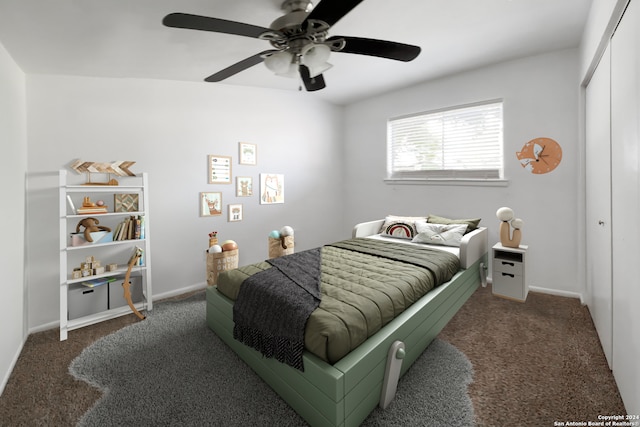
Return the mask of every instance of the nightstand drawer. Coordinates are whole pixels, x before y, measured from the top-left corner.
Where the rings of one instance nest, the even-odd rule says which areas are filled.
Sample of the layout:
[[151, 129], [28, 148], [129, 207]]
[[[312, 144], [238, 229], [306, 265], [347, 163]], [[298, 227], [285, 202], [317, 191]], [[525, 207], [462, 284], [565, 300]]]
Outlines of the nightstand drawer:
[[512, 275], [517, 275], [522, 276], [523, 272], [523, 264], [520, 262], [504, 259], [494, 258], [493, 263], [493, 271], [496, 273], [508, 273]]
[[525, 299], [524, 291], [523, 278], [522, 276], [504, 272], [496, 272], [494, 269], [492, 281], [492, 292], [498, 295], [522, 301]]

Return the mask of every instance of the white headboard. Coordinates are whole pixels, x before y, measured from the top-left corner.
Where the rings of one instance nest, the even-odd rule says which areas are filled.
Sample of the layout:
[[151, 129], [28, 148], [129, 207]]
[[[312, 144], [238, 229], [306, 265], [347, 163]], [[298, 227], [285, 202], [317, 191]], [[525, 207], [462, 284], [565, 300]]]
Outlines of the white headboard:
[[[486, 227], [480, 227], [475, 230], [464, 235], [460, 245], [460, 260], [461, 268], [465, 269], [471, 266], [478, 260], [482, 258], [488, 251], [488, 231]], [[378, 234], [384, 222], [384, 219], [360, 223], [355, 226], [352, 233], [352, 238], [361, 237], [365, 237]]]

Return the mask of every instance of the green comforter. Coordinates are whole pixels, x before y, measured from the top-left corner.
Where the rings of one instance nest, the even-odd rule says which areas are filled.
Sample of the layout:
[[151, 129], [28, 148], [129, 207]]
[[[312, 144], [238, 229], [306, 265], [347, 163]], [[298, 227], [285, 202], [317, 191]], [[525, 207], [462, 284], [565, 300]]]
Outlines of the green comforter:
[[[319, 306], [310, 316], [305, 329], [305, 348], [329, 363], [335, 363], [379, 330], [408, 307], [435, 287], [449, 280], [459, 269], [459, 259], [450, 253], [417, 246], [363, 238], [356, 238], [322, 247], [321, 284], [322, 299]], [[234, 301], [237, 297], [240, 285], [247, 277], [270, 267], [267, 261], [220, 273], [217, 283], [219, 291]]]

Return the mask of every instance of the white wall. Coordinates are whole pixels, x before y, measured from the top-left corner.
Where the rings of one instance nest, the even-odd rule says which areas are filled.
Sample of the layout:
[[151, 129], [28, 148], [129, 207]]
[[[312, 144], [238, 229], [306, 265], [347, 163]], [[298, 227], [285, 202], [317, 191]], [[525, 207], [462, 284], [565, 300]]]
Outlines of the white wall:
[[[149, 172], [152, 277], [155, 296], [177, 294], [194, 285], [205, 286], [205, 254], [209, 231], [218, 230], [220, 239], [235, 239], [239, 244], [241, 265], [267, 258], [267, 234], [287, 224], [294, 227], [296, 249], [303, 250], [350, 235], [340, 233], [342, 216], [341, 171], [341, 108], [315, 100], [309, 93], [267, 90], [200, 83], [184, 83], [153, 80], [110, 79], [29, 75], [27, 79], [29, 148], [29, 226], [28, 246], [30, 329], [55, 325], [58, 318], [58, 264], [57, 171], [78, 158], [87, 161], [136, 160], [133, 172]], [[253, 176], [255, 196], [249, 198], [235, 197], [235, 185], [210, 185], [207, 179], [207, 158], [209, 154], [233, 156], [233, 174]], [[260, 172], [281, 173], [285, 175], [285, 204], [259, 205], [258, 177]], [[224, 216], [199, 217], [199, 195], [200, 191], [223, 191]], [[258, 166], [238, 165], [238, 144], [241, 140], [258, 145]], [[226, 206], [230, 203], [243, 203], [245, 220], [231, 223], [227, 221]]]
[[591, 6], [583, 34], [580, 49], [580, 74], [581, 78], [589, 79], [595, 68], [617, 24], [623, 13], [627, 3], [630, 0], [592, 0]]
[[[454, 217], [482, 217], [482, 225], [489, 227], [491, 245], [498, 241], [496, 210], [502, 206], [510, 206], [525, 223], [522, 243], [530, 246], [527, 259], [531, 264], [530, 285], [562, 294], [576, 295], [582, 292], [582, 283], [576, 279], [581, 268], [578, 260], [577, 219], [578, 214], [577, 183], [579, 161], [578, 152], [578, 51], [571, 49], [504, 63], [418, 85], [348, 106], [345, 115], [346, 138], [345, 167], [345, 228], [356, 222], [382, 217], [388, 214], [426, 215], [430, 213]], [[395, 116], [499, 98], [504, 99], [505, 176], [511, 182], [505, 187], [487, 187], [384, 184], [383, 179], [386, 174], [386, 120]], [[546, 175], [532, 175], [521, 167], [515, 154], [528, 141], [537, 137], [550, 137], [559, 142], [563, 150], [563, 160], [556, 170]]]
[[0, 43], [0, 158], [2, 162], [0, 169], [0, 193], [3, 199], [0, 205], [0, 217], [2, 221], [3, 243], [0, 247], [0, 271], [2, 271], [2, 294], [0, 298], [0, 374], [0, 395], [3, 391], [11, 371], [20, 353], [26, 333], [24, 326], [26, 315], [24, 246], [25, 220], [25, 179], [27, 168], [26, 111], [25, 76]]

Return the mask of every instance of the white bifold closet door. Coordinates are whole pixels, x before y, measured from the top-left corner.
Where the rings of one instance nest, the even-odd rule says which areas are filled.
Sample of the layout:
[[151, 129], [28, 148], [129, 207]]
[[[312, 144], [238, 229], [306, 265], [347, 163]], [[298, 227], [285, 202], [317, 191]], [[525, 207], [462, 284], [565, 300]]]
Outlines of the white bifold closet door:
[[640, 187], [640, 0], [631, 0], [611, 40], [611, 129], [612, 151], [612, 224], [613, 318], [613, 372], [628, 413], [640, 415]]
[[585, 133], [586, 141], [586, 211], [587, 303], [603, 348], [609, 367], [612, 368], [612, 331], [612, 272], [611, 195], [611, 159], [610, 116], [610, 75], [611, 69], [610, 48], [608, 47], [602, 57], [586, 89]]

